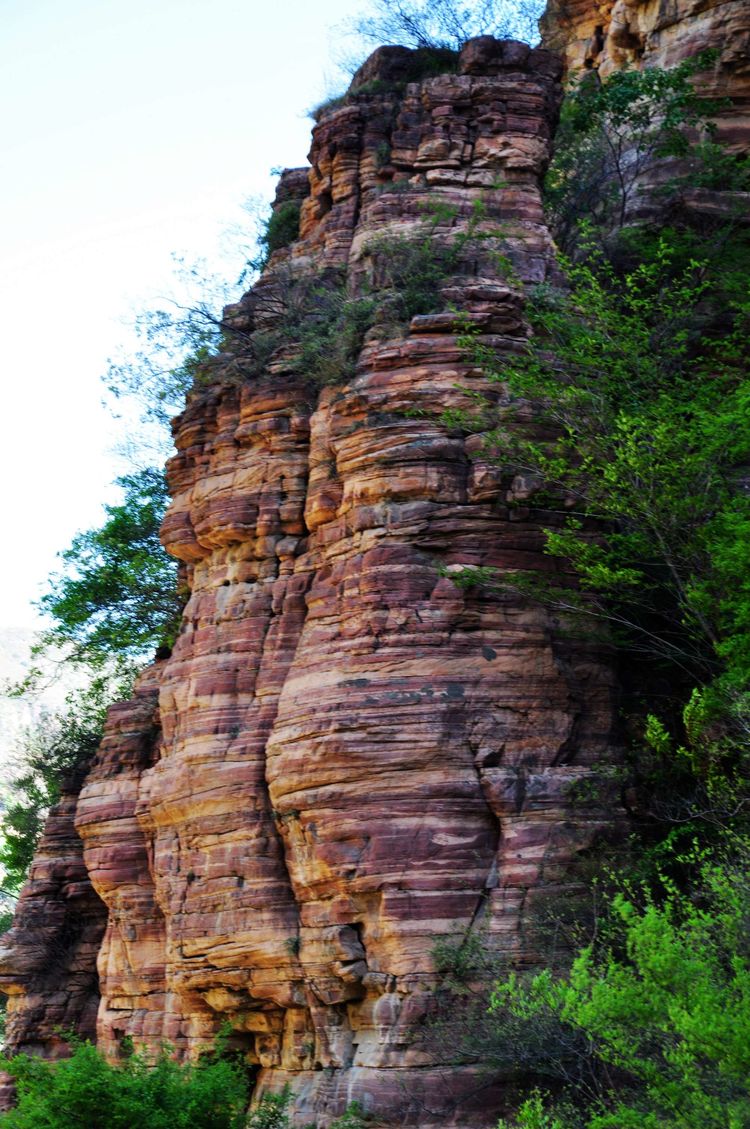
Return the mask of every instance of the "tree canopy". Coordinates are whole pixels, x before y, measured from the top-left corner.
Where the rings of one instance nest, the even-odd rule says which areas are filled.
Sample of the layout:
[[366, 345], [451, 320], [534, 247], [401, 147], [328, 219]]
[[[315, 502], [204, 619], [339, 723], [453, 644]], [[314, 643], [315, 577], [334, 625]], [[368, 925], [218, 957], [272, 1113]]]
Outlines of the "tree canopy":
[[177, 566], [161, 546], [158, 533], [168, 498], [163, 473], [155, 468], [148, 468], [116, 479], [123, 492], [122, 503], [105, 506], [106, 519], [101, 527], [78, 534], [61, 556], [66, 570], [50, 579], [49, 589], [41, 598], [39, 607], [53, 623], [43, 635], [43, 644], [67, 647], [71, 658], [99, 668], [108, 663], [142, 658], [158, 647], [172, 644], [182, 604], [177, 588]]

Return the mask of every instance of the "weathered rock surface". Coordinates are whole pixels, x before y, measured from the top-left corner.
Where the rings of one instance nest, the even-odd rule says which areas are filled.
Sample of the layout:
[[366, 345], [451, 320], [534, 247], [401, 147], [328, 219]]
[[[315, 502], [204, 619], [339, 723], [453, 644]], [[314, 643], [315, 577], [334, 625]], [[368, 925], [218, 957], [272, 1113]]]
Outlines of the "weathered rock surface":
[[550, 0], [541, 23], [544, 46], [564, 56], [568, 70], [576, 74], [595, 68], [602, 76], [627, 67], [669, 68], [709, 48], [717, 52], [717, 62], [699, 76], [700, 87], [709, 97], [729, 100], [717, 115], [717, 139], [735, 152], [744, 153], [750, 144], [750, 7], [745, 0], [603, 0], [595, 4], [588, 0]]
[[[155, 1047], [164, 1038], [188, 1053], [204, 1047], [226, 1020], [258, 1070], [257, 1093], [292, 1082], [299, 1124], [325, 1125], [356, 1097], [385, 1124], [486, 1126], [503, 1101], [469, 1070], [451, 1069], [420, 1036], [433, 1005], [433, 944], [480, 930], [486, 943], [527, 964], [539, 958], [524, 930], [540, 897], [564, 895], [570, 862], [614, 816], [575, 786], [612, 761], [616, 682], [605, 648], [568, 639], [549, 613], [515, 595], [455, 586], [449, 570], [468, 565], [547, 572], [559, 566], [543, 552], [543, 529], [560, 518], [534, 505], [534, 483], [502, 473], [474, 437], [441, 423], [443, 410], [472, 404], [466, 390], [493, 390], [458, 341], [466, 316], [499, 354], [516, 350], [526, 334], [518, 281], [542, 281], [557, 270], [538, 192], [559, 101], [559, 62], [550, 52], [482, 38], [466, 45], [456, 73], [407, 82], [414, 59], [401, 49], [378, 51], [344, 104], [326, 112], [314, 131], [310, 171], [284, 174], [278, 199], [303, 197], [300, 240], [274, 256], [261, 282], [227, 314], [227, 347], [175, 426], [177, 454], [168, 467], [173, 501], [163, 528], [164, 543], [188, 568], [191, 593], [173, 655], [144, 673], [134, 699], [112, 710], [106, 739], [77, 799], [75, 818], [90, 888], [71, 831], [72, 797], [55, 814], [23, 900], [2, 975], [18, 1001], [11, 1034], [15, 1046], [38, 1046], [58, 1020], [58, 997], [71, 999], [67, 1023], [90, 1025], [93, 951], [98, 948], [99, 1044], [114, 1056], [124, 1034]], [[247, 341], [283, 311], [287, 280], [330, 267], [346, 267], [352, 286], [378, 291], [377, 237], [425, 234], [437, 243], [471, 234], [435, 313], [415, 317], [402, 334], [371, 332], [349, 381], [319, 389], [282, 354], [265, 371], [242, 379]], [[33, 958], [35, 913], [69, 915], [78, 887], [83, 901], [75, 970]], [[514, 265], [510, 283], [499, 250]]]
[[0, 990], [7, 995], [6, 1041], [9, 1046], [22, 1046], [30, 1052], [54, 1055], [61, 1045], [60, 1031], [77, 1031], [84, 1037], [95, 1037], [99, 994], [95, 963], [107, 922], [107, 909], [93, 890], [83, 858], [83, 846], [74, 825], [80, 780], [72, 779], [48, 818], [29, 876], [19, 900], [12, 931], [3, 935], [0, 947]]

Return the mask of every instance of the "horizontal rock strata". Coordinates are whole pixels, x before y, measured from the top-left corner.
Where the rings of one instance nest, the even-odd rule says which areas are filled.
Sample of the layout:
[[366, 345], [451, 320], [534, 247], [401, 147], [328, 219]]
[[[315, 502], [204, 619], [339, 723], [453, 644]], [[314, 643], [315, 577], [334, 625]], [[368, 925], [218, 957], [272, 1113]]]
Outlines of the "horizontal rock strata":
[[541, 23], [544, 45], [562, 55], [570, 72], [576, 76], [594, 68], [603, 76], [628, 67], [667, 69], [708, 49], [717, 52], [716, 63], [700, 74], [700, 86], [709, 97], [728, 100], [717, 114], [718, 140], [729, 146], [731, 151], [745, 154], [750, 144], [750, 9], [745, 0], [609, 0], [594, 4], [589, 0], [550, 0]]

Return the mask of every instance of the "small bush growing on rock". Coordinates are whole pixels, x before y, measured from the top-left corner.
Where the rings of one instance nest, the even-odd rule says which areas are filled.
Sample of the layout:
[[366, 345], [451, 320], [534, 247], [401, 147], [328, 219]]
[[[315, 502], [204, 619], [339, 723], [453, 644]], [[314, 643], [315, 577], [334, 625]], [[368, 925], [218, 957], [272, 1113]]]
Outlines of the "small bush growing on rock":
[[288, 246], [298, 237], [300, 221], [300, 205], [298, 201], [292, 200], [285, 200], [271, 212], [265, 231], [261, 233], [259, 240], [262, 250], [261, 267], [274, 252]]
[[288, 1084], [277, 1094], [264, 1094], [255, 1109], [251, 1113], [247, 1122], [247, 1129], [286, 1129], [290, 1125], [288, 1108], [291, 1100], [291, 1089]]
[[341, 1116], [331, 1123], [330, 1129], [367, 1129], [368, 1118], [360, 1102], [354, 1100], [346, 1108], [344, 1112]]

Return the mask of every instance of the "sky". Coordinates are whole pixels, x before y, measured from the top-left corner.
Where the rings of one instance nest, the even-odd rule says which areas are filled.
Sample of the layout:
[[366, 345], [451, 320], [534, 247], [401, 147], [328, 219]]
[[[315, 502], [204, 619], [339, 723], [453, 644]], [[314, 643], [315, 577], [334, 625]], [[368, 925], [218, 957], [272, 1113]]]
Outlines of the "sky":
[[334, 62], [342, 42], [341, 22], [358, 11], [355, 0], [284, 0], [283, 4], [247, 0], [0, 0], [0, 93], [4, 110], [0, 133], [0, 322], [3, 436], [0, 445], [3, 550], [0, 554], [0, 629], [32, 630], [37, 623], [33, 604], [75, 533], [101, 523], [103, 502], [117, 500], [110, 483], [127, 468], [112, 452], [127, 426], [102, 405], [107, 360], [131, 342], [127, 321], [172, 291], [173, 253], [226, 269], [217, 258], [225, 229], [245, 220], [240, 206], [249, 197], [271, 199], [275, 178], [270, 169], [306, 164], [311, 124], [305, 110], [346, 85]]

